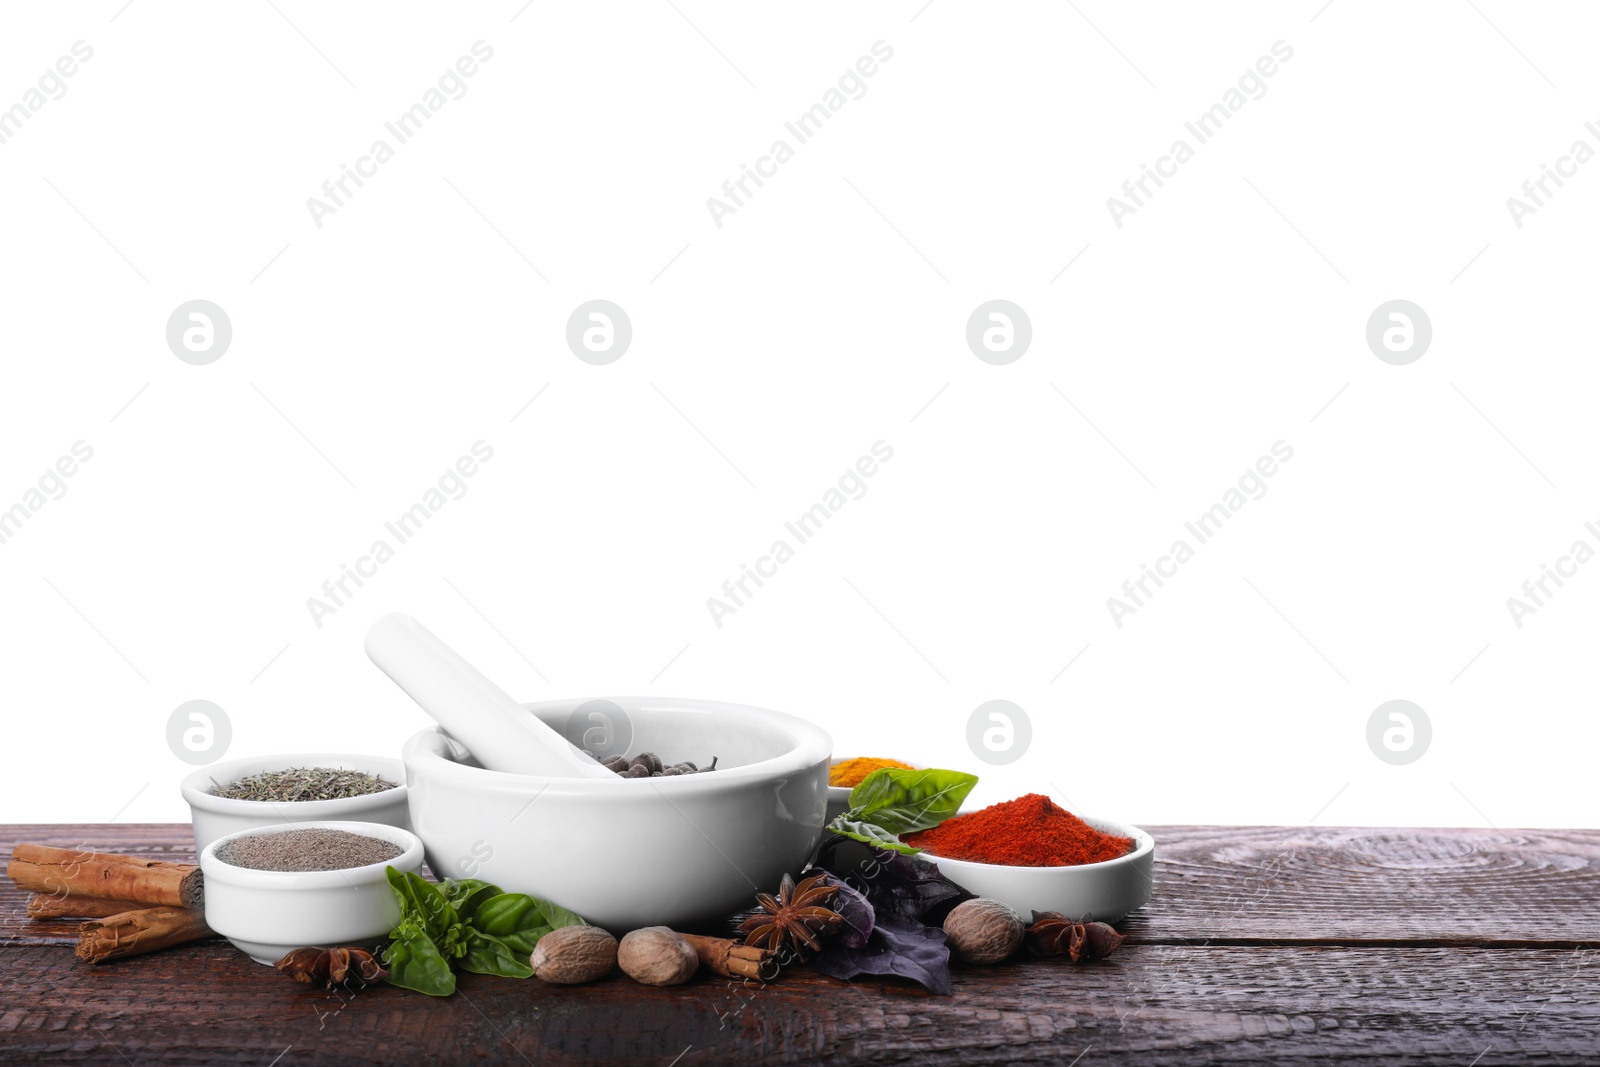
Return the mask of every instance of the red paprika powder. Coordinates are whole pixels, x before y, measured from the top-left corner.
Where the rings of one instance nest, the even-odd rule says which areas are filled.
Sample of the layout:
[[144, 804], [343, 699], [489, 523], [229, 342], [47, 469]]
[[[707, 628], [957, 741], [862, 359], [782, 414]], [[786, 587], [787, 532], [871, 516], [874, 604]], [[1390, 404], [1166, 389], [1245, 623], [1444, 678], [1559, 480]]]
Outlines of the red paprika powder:
[[1098, 862], [1118, 858], [1133, 850], [1133, 839], [1101, 832], [1039, 794], [1030, 794], [947, 820], [938, 826], [903, 837], [904, 842], [940, 857], [984, 863], [1019, 866], [1064, 866]]

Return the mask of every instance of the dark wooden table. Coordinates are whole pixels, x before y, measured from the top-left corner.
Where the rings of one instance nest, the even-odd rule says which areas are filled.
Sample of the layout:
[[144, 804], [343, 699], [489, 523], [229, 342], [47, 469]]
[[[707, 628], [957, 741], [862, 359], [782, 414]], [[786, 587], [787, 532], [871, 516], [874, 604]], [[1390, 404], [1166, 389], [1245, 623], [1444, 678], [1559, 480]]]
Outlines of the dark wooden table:
[[[1149, 827], [1158, 842], [1155, 899], [1123, 925], [1130, 938], [1114, 958], [1097, 964], [1023, 963], [957, 970], [954, 996], [937, 997], [895, 980], [840, 982], [798, 970], [765, 988], [747, 992], [705, 976], [683, 987], [653, 990], [618, 976], [584, 988], [466, 975], [456, 996], [442, 1001], [385, 986], [341, 998], [294, 983], [216, 940], [95, 967], [78, 962], [71, 951], [75, 924], [27, 920], [23, 895], [6, 881], [0, 891], [0, 1063], [349, 1064], [437, 1061], [516, 1065], [632, 1062], [687, 1067], [709, 1063], [1124, 1064], [1260, 1063], [1495, 1064], [1600, 1062], [1600, 998], [1593, 947], [1600, 939], [1600, 831], [1532, 831]], [[185, 860], [193, 858], [187, 825], [0, 826], [0, 850], [26, 840]]]

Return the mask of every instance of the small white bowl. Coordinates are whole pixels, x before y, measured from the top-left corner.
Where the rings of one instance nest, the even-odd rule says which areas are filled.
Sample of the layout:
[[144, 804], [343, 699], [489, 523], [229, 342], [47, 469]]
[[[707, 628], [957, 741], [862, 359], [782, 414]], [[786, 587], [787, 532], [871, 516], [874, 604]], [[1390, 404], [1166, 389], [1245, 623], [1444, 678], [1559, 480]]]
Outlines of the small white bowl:
[[[849, 809], [849, 797], [854, 787], [829, 785], [827, 798], [826, 821], [830, 822]], [[832, 767], [853, 757], [840, 757], [830, 760], [830, 773]], [[922, 769], [922, 764], [912, 764], [913, 768]]]
[[[189, 774], [181, 784], [181, 793], [190, 807], [197, 854], [222, 836], [256, 827], [334, 820], [354, 820], [381, 823], [405, 829], [410, 829], [404, 765], [397, 759], [365, 755], [314, 753], [290, 753], [237, 759], [209, 765]], [[294, 767], [327, 767], [359, 771], [396, 783], [395, 788], [353, 798], [275, 803], [217, 797], [212, 791], [219, 784], [225, 788], [241, 778], [257, 773], [285, 770]]]
[[[402, 871], [416, 871], [424, 861], [421, 841], [408, 830], [381, 823], [339, 821], [300, 823], [248, 829], [210, 842], [199, 856], [205, 883], [205, 917], [208, 926], [258, 962], [271, 966], [295, 948], [354, 946], [371, 948], [397, 924], [401, 915], [387, 880], [386, 867], [391, 865]], [[386, 840], [404, 849], [400, 856], [384, 862], [331, 871], [285, 872], [241, 868], [224, 862], [215, 855], [221, 844], [241, 837], [270, 834], [305, 828], [329, 828]]]
[[919, 855], [938, 866], [944, 875], [977, 895], [1002, 901], [1028, 922], [1033, 911], [1054, 911], [1074, 920], [1115, 923], [1148, 902], [1151, 897], [1155, 839], [1137, 827], [1082, 815], [1084, 821], [1101, 831], [1134, 839], [1134, 849], [1124, 856], [1102, 862], [1070, 866], [1038, 867], [989, 864], [946, 858], [924, 849]]

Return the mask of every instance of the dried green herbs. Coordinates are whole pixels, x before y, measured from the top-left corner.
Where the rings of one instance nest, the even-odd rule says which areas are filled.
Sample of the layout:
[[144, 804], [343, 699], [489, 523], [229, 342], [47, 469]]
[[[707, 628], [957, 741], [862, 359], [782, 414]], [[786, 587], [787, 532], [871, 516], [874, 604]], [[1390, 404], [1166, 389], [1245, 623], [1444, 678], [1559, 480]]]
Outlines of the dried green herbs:
[[312, 767], [259, 773], [241, 778], [226, 787], [214, 781], [214, 795], [222, 798], [273, 803], [342, 799], [367, 795], [396, 788], [397, 784], [364, 772], [338, 768]]

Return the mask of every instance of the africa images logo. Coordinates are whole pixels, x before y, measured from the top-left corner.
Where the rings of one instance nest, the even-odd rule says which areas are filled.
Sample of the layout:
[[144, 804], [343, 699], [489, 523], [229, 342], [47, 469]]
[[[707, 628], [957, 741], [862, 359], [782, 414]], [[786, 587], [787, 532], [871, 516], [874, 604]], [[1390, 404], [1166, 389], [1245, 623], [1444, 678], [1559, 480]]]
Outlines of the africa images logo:
[[1184, 129], [1195, 140], [1195, 146], [1182, 138], [1176, 139], [1166, 154], [1158, 156], [1153, 167], [1142, 163], [1139, 178], [1124, 181], [1121, 190], [1126, 200], [1113, 196], [1108, 198], [1106, 204], [1112, 221], [1118, 230], [1124, 226], [1124, 217], [1133, 215], [1155, 195], [1151, 183], [1158, 189], [1179, 173], [1179, 167], [1194, 158], [1197, 146], [1203, 145], [1220, 133], [1228, 121], [1252, 100], [1260, 100], [1269, 92], [1266, 80], [1278, 72], [1281, 63], [1288, 63], [1295, 51], [1282, 39], [1271, 44], [1270, 55], [1263, 55], [1237, 79], [1236, 86], [1226, 90], [1220, 100], [1191, 121], [1184, 122]]
[[803, 145], [817, 135], [836, 113], [840, 112], [849, 100], [860, 100], [868, 91], [866, 79], [873, 76], [894, 56], [894, 50], [881, 39], [873, 43], [870, 56], [863, 55], [837, 79], [836, 86], [827, 89], [820, 100], [793, 120], [784, 123], [784, 129], [794, 140], [794, 145], [782, 138], [776, 139], [766, 153], [756, 158], [754, 169], [742, 163], [739, 177], [724, 181], [721, 191], [723, 198], [709, 197], [705, 203], [717, 229], [723, 228], [725, 217], [735, 214], [754, 194], [751, 183], [758, 189], [764, 186], [764, 180], [776, 177], [779, 166], [794, 158], [796, 146]]

